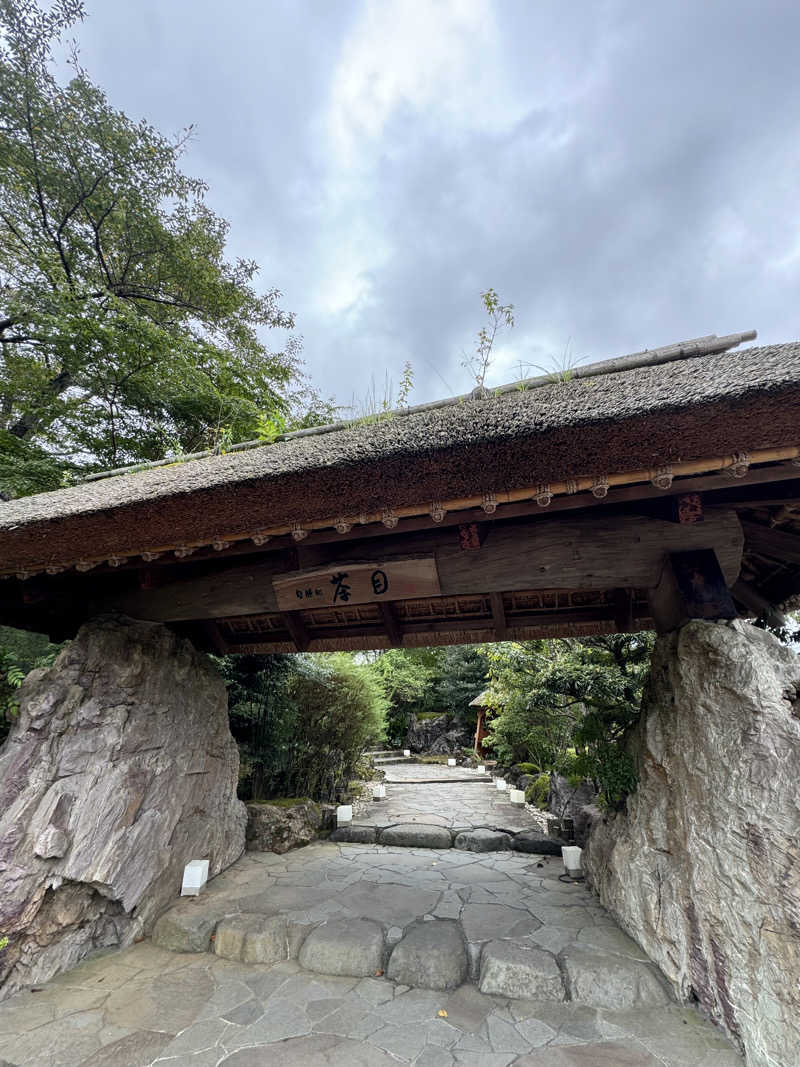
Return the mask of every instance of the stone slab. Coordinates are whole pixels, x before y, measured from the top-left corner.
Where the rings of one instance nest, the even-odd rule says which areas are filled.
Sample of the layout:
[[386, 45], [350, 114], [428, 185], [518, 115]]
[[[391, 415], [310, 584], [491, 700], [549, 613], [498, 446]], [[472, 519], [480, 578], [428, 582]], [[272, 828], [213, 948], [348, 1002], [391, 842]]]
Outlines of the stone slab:
[[491, 941], [484, 946], [481, 956], [479, 987], [481, 992], [519, 999], [566, 1000], [566, 995], [562, 975], [554, 956], [538, 948], [517, 945], [509, 941]]
[[378, 923], [368, 919], [334, 919], [323, 924], [311, 932], [305, 940], [299, 954], [298, 961], [303, 968], [323, 974], [358, 977], [374, 976], [382, 969], [385, 942], [383, 928]]
[[412, 987], [439, 990], [456, 989], [466, 979], [468, 962], [465, 943], [460, 924], [453, 920], [443, 919], [431, 921], [419, 921], [411, 926], [392, 950], [386, 972], [388, 978]]

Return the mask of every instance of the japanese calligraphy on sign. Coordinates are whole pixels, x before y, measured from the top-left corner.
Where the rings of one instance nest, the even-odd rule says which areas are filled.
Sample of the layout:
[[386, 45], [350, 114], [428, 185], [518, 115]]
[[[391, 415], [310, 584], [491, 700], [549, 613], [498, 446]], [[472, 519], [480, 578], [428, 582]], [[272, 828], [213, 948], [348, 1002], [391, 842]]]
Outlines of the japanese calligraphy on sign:
[[435, 558], [430, 556], [381, 562], [345, 562], [332, 567], [277, 576], [272, 579], [279, 611], [295, 611], [313, 607], [330, 607], [440, 595], [440, 585]]

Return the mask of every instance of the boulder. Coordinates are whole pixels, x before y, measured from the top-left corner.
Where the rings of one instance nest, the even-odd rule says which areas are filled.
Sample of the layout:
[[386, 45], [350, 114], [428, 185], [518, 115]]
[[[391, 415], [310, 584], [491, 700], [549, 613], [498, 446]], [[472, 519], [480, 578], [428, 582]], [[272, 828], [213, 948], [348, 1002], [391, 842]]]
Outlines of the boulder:
[[377, 835], [377, 829], [374, 825], [362, 824], [351, 824], [353, 823], [336, 828], [330, 836], [330, 840], [336, 842], [368, 844], [375, 844]]
[[113, 616], [86, 623], [50, 668], [32, 671], [19, 690], [19, 714], [0, 753], [0, 929], [9, 936], [9, 945], [0, 955], [0, 998], [24, 986], [43, 982], [99, 947], [128, 944], [151, 931], [159, 915], [180, 893], [184, 865], [191, 859], [208, 859], [211, 877], [238, 859], [244, 849], [246, 812], [236, 795], [239, 756], [228, 728], [226, 686], [209, 659], [164, 626]]
[[550, 791], [548, 801], [549, 810], [560, 819], [572, 819], [576, 844], [583, 847], [587, 839], [591, 822], [591, 810], [597, 798], [597, 793], [592, 782], [588, 780], [582, 780], [573, 785], [564, 775], [550, 774]]
[[446, 714], [430, 719], [418, 719], [413, 715], [403, 746], [414, 752], [427, 752], [440, 755], [449, 755], [471, 745], [473, 739], [469, 729]]
[[505, 832], [484, 828], [475, 828], [460, 833], [455, 837], [454, 848], [477, 852], [503, 851], [511, 849], [512, 836]]
[[381, 845], [387, 845], [426, 848], [449, 848], [453, 845], [450, 831], [445, 827], [429, 824], [397, 824], [385, 828], [380, 832], [378, 840]]
[[316, 839], [323, 826], [323, 813], [320, 805], [311, 800], [304, 798], [292, 804], [277, 802], [251, 802], [247, 804], [246, 846], [248, 851], [259, 851], [283, 854], [293, 849], [304, 846]]
[[563, 1001], [566, 997], [562, 976], [555, 958], [549, 953], [541, 949], [503, 940], [495, 940], [484, 945], [481, 955], [479, 989], [483, 993], [518, 999], [554, 1000]]
[[454, 989], [463, 983], [467, 975], [468, 960], [464, 939], [459, 923], [453, 920], [442, 919], [431, 921], [419, 920], [410, 926], [392, 951], [386, 973], [388, 978], [411, 987], [439, 990]]
[[661, 1006], [668, 1003], [670, 998], [665, 981], [652, 965], [632, 959], [618, 956], [608, 952], [575, 946], [567, 949], [562, 957], [562, 961], [573, 1000], [597, 1008], [618, 1011]]
[[225, 912], [209, 907], [206, 899], [191, 897], [183, 900], [160, 916], [155, 924], [152, 935], [153, 943], [159, 947], [170, 951], [200, 953], [209, 951], [211, 944], [211, 937]]
[[217, 927], [214, 943], [214, 953], [223, 958], [249, 963], [272, 964], [290, 958], [286, 915], [277, 914], [270, 916], [259, 914], [241, 914], [224, 919]]
[[384, 929], [374, 920], [358, 918], [331, 920], [313, 930], [306, 938], [298, 956], [299, 964], [306, 969], [327, 975], [361, 977], [375, 976], [383, 967], [384, 940]]
[[794, 1062], [800, 1043], [800, 765], [800, 656], [769, 634], [739, 620], [731, 624], [692, 621], [677, 632], [658, 637], [642, 716], [631, 746], [640, 780], [624, 811], [595, 821], [582, 859], [587, 880], [602, 901], [665, 974], [682, 1000], [693, 998], [741, 1044], [752, 1067]]
[[561, 848], [569, 843], [561, 838], [545, 835], [536, 831], [523, 831], [514, 835], [511, 842], [512, 849], [519, 852], [544, 855], [554, 855], [561, 856]]

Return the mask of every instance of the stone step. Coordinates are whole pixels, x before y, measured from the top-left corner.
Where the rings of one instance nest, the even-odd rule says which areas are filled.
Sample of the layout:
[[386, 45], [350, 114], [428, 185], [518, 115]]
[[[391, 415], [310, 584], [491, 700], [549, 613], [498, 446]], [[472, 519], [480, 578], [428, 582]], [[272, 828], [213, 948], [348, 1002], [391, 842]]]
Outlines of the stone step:
[[491, 826], [465, 826], [450, 828], [435, 824], [423, 823], [403, 823], [384, 826], [355, 822], [337, 828], [331, 835], [331, 841], [417, 848], [454, 848], [474, 852], [514, 851], [533, 854], [561, 856], [561, 848], [568, 843], [560, 838], [549, 837], [530, 830], [520, 830]]
[[469, 942], [460, 919], [426, 916], [396, 927], [372, 918], [340, 918], [303, 922], [283, 914], [241, 913], [225, 916], [213, 902], [195, 899], [179, 903], [157, 921], [152, 940], [159, 947], [178, 952], [203, 952], [211, 950], [220, 958], [258, 965], [268, 965], [295, 958], [305, 970], [324, 975], [383, 978], [407, 987], [434, 990], [451, 990], [471, 981], [484, 993], [511, 999], [573, 1001], [597, 1008], [621, 1010], [665, 1005], [671, 998], [667, 985], [653, 965], [643, 959], [637, 945], [618, 930], [606, 949], [574, 940], [559, 952], [552, 952], [524, 938], [526, 933], [513, 930], [508, 937]]
[[398, 785], [410, 785], [431, 784], [442, 785], [461, 784], [482, 783], [486, 784], [492, 782], [492, 778], [488, 776], [474, 774], [467, 777], [429, 778], [431, 777], [387, 779], [387, 784]]

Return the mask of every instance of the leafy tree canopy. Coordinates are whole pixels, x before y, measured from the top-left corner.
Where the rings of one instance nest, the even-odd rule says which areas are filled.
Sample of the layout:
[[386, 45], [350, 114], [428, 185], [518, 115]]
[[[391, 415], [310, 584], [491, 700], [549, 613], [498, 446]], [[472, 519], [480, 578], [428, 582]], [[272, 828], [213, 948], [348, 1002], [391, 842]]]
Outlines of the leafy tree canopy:
[[492, 699], [498, 715], [492, 720], [490, 740], [500, 761], [511, 763], [530, 761], [543, 771], [556, 771], [594, 778], [608, 803], [615, 804], [635, 785], [634, 767], [624, 745], [629, 730], [638, 719], [653, 646], [653, 634], [647, 633], [600, 636], [582, 639], [562, 639], [497, 645], [489, 651]]
[[71, 53], [71, 79], [63, 85], [53, 73], [54, 55], [67, 31], [84, 17], [83, 0], [57, 0], [47, 13], [33, 0], [0, 0], [0, 488], [12, 494], [54, 487], [68, 468], [97, 469], [247, 439], [283, 428], [303, 387], [296, 338], [274, 353], [262, 341], [264, 330], [293, 328], [294, 316], [280, 309], [278, 290], [256, 288], [257, 263], [226, 258], [227, 224], [204, 203], [205, 183], [182, 172], [178, 165], [192, 128], [173, 139], [115, 109]]

